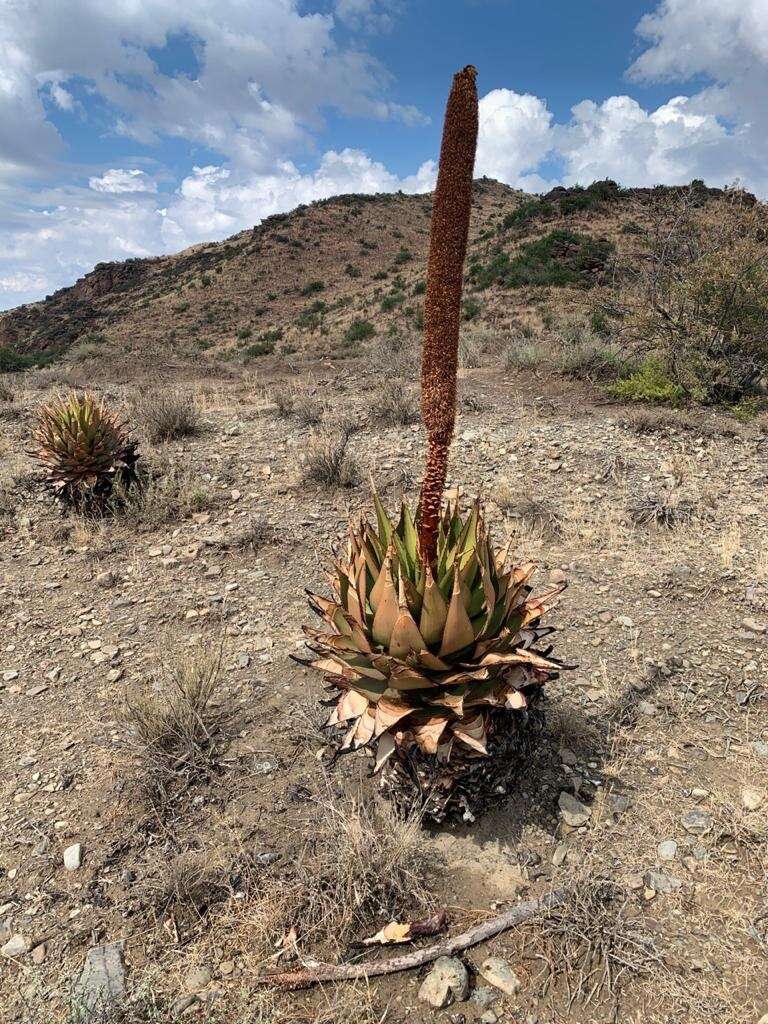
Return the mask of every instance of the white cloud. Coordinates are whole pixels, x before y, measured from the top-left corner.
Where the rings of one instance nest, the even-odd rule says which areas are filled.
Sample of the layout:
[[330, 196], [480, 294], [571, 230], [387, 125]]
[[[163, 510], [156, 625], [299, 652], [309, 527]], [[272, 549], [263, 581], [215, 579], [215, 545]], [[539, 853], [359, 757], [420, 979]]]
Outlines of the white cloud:
[[537, 167], [552, 147], [551, 123], [552, 117], [543, 100], [528, 94], [519, 94], [511, 90], [501, 88], [492, 91], [481, 98], [479, 104], [479, 130], [476, 166], [476, 174], [496, 178], [516, 187], [522, 187], [520, 183], [530, 171]]
[[[148, 145], [167, 135], [198, 143], [255, 168], [267, 168], [277, 155], [308, 140], [308, 133], [322, 125], [322, 112], [329, 107], [350, 115], [415, 120], [419, 112], [381, 99], [390, 76], [374, 58], [357, 48], [338, 46], [333, 36], [334, 16], [301, 12], [298, 0], [216, 0], [188, 0], [182, 5], [159, 0], [67, 0], [39, 0], [34, 8], [1, 0], [0, 39], [0, 124], [22, 133], [30, 128], [45, 142], [43, 156], [52, 154], [57, 133], [47, 124], [38, 82], [55, 76], [56, 100], [67, 104], [65, 83], [77, 77], [118, 112], [113, 129]], [[162, 75], [147, 51], [152, 47], [162, 49], [169, 37], [183, 35], [196, 41], [201, 69], [196, 77]], [[34, 165], [35, 146], [22, 147], [13, 164]], [[375, 13], [380, 5], [366, 4], [368, 12]]]
[[709, 157], [728, 142], [728, 133], [712, 114], [698, 114], [687, 97], [677, 97], [653, 111], [646, 111], [633, 99], [627, 96], [614, 96], [599, 104], [586, 100], [573, 108], [573, 119], [570, 124], [556, 128], [554, 134], [557, 149], [565, 163], [564, 181], [588, 184], [597, 178], [613, 178], [626, 186], [647, 185], [661, 182], [671, 184], [685, 183], [696, 177], [718, 178], [722, 185], [733, 178], [733, 166], [720, 166], [720, 173], [700, 174]]
[[335, 13], [339, 20], [348, 25], [353, 29], [371, 32], [384, 32], [389, 31], [394, 27], [395, 18], [401, 7], [399, 0], [336, 0], [335, 7]]
[[110, 169], [100, 177], [93, 176], [89, 178], [89, 187], [95, 191], [107, 193], [157, 192], [157, 185], [146, 173], [138, 169]]

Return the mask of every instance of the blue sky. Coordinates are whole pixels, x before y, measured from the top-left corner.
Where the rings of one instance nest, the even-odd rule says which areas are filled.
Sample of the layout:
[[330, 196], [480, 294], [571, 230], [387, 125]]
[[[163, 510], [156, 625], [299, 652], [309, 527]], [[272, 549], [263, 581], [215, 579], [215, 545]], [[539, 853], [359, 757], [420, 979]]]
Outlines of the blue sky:
[[335, 193], [350, 191], [427, 191], [433, 184], [444, 100], [454, 71], [470, 61], [479, 68], [480, 124], [477, 170], [529, 191], [609, 176], [627, 185], [688, 181], [697, 176], [719, 185], [738, 179], [764, 197], [768, 192], [768, 4], [763, 0], [338, 0], [113, 0], [0, 0], [0, 309], [31, 301], [75, 280], [100, 260], [152, 255], [233, 234], [274, 212]]

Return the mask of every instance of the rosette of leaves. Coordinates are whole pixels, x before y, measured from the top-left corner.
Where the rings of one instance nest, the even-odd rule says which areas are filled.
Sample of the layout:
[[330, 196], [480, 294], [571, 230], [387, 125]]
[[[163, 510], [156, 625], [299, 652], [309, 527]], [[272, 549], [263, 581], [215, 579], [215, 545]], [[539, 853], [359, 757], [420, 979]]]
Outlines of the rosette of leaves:
[[332, 599], [310, 594], [310, 604], [326, 625], [324, 629], [305, 628], [315, 657], [310, 665], [324, 672], [327, 683], [337, 693], [327, 725], [344, 727], [341, 750], [371, 749], [375, 771], [384, 770], [383, 782], [405, 811], [419, 802], [430, 817], [440, 820], [450, 812], [474, 815], [506, 780], [526, 740], [529, 711], [536, 708], [540, 688], [560, 667], [542, 643], [552, 630], [540, 621], [562, 586], [534, 598], [529, 584], [535, 565], [508, 565], [508, 551], [495, 548], [491, 540], [478, 502], [464, 517], [458, 504], [446, 507], [439, 523], [435, 563], [431, 566], [421, 559], [416, 522], [405, 503], [394, 525], [375, 494], [376, 526], [364, 520], [350, 530], [347, 550], [330, 575]]
[[57, 397], [40, 409], [33, 437], [35, 448], [30, 453], [44, 469], [46, 485], [63, 505], [81, 510], [91, 510], [104, 506], [112, 494], [116, 484], [126, 489], [136, 482], [137, 443], [131, 439], [127, 427], [107, 406], [103, 399], [99, 400], [91, 392], [73, 393], [66, 397]]

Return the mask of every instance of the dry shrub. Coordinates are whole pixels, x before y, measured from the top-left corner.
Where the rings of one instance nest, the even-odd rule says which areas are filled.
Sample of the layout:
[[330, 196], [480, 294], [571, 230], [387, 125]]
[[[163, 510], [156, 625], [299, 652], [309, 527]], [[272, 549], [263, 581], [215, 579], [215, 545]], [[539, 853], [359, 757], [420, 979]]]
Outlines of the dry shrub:
[[327, 413], [329, 408], [328, 403], [305, 391], [297, 391], [294, 395], [292, 413], [302, 426], [315, 426], [319, 424]]
[[290, 386], [274, 387], [269, 392], [269, 397], [275, 406], [279, 417], [284, 418], [288, 418], [293, 415], [296, 396], [296, 389]]
[[124, 721], [132, 737], [135, 759], [141, 770], [149, 795], [159, 802], [170, 796], [179, 782], [188, 783], [208, 772], [214, 763], [217, 739], [225, 720], [225, 714], [212, 703], [220, 681], [222, 654], [221, 649], [214, 651], [204, 650], [163, 665], [154, 676], [151, 689], [137, 698], [126, 698]]
[[359, 483], [361, 476], [358, 464], [348, 452], [349, 435], [342, 431], [333, 431], [329, 436], [315, 437], [308, 448], [302, 471], [302, 482], [333, 488], [351, 488]]
[[499, 484], [492, 495], [494, 501], [508, 516], [519, 521], [538, 533], [544, 538], [552, 539], [561, 534], [563, 525], [563, 516], [550, 502], [545, 499], [523, 494], [508, 482], [504, 481]]
[[548, 354], [543, 345], [537, 342], [527, 341], [520, 336], [512, 339], [503, 354], [503, 367], [504, 371], [528, 370], [542, 368], [546, 363]]
[[255, 890], [246, 907], [247, 920], [239, 924], [247, 929], [247, 949], [256, 959], [257, 967], [273, 953], [281, 938], [295, 929], [304, 954], [338, 956], [351, 942], [360, 940], [391, 920], [425, 913], [433, 905], [425, 882], [435, 873], [434, 854], [418, 820], [399, 820], [386, 805], [372, 805], [357, 798], [339, 802], [329, 797], [316, 803], [316, 813], [303, 830], [304, 843], [287, 871], [276, 866], [260, 871], [255, 881]]
[[140, 485], [127, 492], [115, 491], [111, 510], [116, 514], [132, 520], [139, 525], [149, 528], [185, 518], [192, 514], [208, 510], [216, 504], [216, 497], [212, 487], [192, 467], [191, 461], [161, 460], [155, 463], [140, 481]]
[[144, 907], [158, 920], [173, 912], [175, 920], [182, 914], [187, 921], [202, 918], [212, 906], [223, 903], [231, 895], [230, 876], [231, 864], [221, 862], [215, 855], [203, 850], [186, 851], [171, 858], [163, 857], [159, 862], [158, 873], [143, 884], [139, 893], [139, 898]]
[[635, 899], [616, 882], [582, 873], [569, 888], [565, 902], [547, 912], [532, 932], [532, 943], [547, 966], [543, 989], [545, 994], [553, 983], [564, 980], [568, 994], [568, 1010], [575, 1003], [597, 1003], [604, 999], [615, 1000], [626, 980], [664, 970], [664, 962], [651, 934], [644, 931]]
[[658, 494], [652, 493], [647, 495], [635, 497], [629, 503], [628, 510], [632, 519], [636, 524], [641, 526], [652, 525], [660, 526], [670, 529], [692, 522], [696, 516], [696, 508], [690, 500], [666, 493]]
[[630, 411], [619, 421], [621, 425], [637, 434], [650, 434], [668, 431], [695, 432], [702, 432], [702, 424], [688, 413], [671, 409], [638, 408]]
[[632, 251], [627, 253], [619, 304], [621, 334], [639, 351], [659, 359], [666, 376], [688, 397], [707, 402], [734, 402], [756, 391], [768, 360], [768, 269], [765, 258], [765, 241], [768, 219], [764, 205], [733, 189], [717, 200], [703, 202], [700, 189], [693, 184], [687, 193], [660, 192], [644, 206], [645, 227]]
[[260, 519], [250, 519], [238, 532], [233, 539], [232, 546], [241, 551], [250, 551], [257, 553], [261, 548], [273, 543], [275, 539], [275, 529], [267, 522]]
[[384, 380], [380, 388], [371, 402], [370, 411], [370, 417], [372, 424], [376, 427], [406, 426], [418, 421], [420, 414], [418, 401], [413, 391], [404, 386], [403, 381], [395, 380], [390, 378]]
[[15, 397], [14, 392], [10, 385], [4, 381], [0, 381], [0, 401], [7, 402], [13, 402]]
[[420, 362], [420, 340], [417, 334], [407, 331], [402, 333], [398, 331], [378, 336], [373, 341], [369, 355], [369, 364], [376, 374], [377, 378], [386, 377], [412, 381], [418, 379]]
[[150, 442], [157, 443], [195, 435], [201, 430], [201, 415], [192, 395], [179, 389], [170, 388], [159, 391], [150, 391], [135, 398], [131, 404], [134, 415], [143, 428]]

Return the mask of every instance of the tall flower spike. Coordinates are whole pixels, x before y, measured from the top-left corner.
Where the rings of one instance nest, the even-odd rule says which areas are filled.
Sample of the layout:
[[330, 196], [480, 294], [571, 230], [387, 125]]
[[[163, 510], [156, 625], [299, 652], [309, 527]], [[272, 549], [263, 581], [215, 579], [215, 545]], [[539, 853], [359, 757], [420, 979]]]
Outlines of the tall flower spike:
[[456, 384], [463, 267], [467, 245], [472, 195], [472, 179], [478, 131], [478, 105], [475, 79], [477, 70], [470, 65], [455, 75], [445, 114], [437, 182], [434, 194], [424, 314], [424, 336], [421, 387], [422, 415], [428, 438], [428, 451], [420, 498], [419, 543], [422, 560], [429, 566], [435, 559], [439, 517], [447, 471], [448, 453], [455, 426]]

